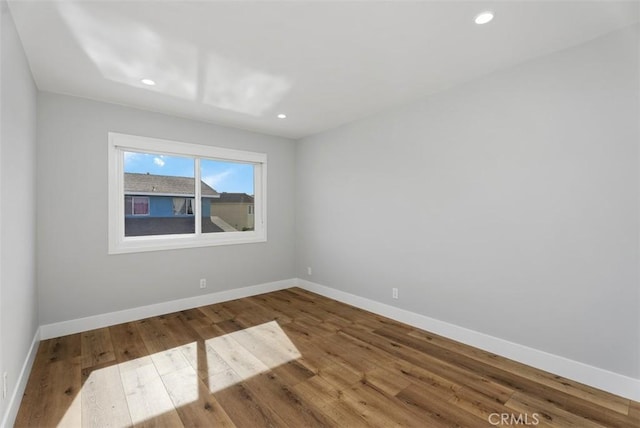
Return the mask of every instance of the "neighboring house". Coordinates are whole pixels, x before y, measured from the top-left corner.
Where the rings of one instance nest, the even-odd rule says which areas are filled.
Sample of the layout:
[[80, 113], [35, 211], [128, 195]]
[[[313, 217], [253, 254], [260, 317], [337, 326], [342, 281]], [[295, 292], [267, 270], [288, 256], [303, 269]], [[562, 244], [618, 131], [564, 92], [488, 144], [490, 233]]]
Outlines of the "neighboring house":
[[211, 199], [211, 215], [224, 219], [224, 221], [238, 230], [252, 230], [254, 227], [254, 197], [245, 193], [228, 193], [224, 192], [220, 194], [219, 198]]
[[[195, 202], [194, 196], [195, 184], [195, 178], [134, 173], [124, 173], [125, 212], [125, 236], [165, 234], [194, 233], [194, 220]], [[201, 181], [203, 232], [217, 232], [223, 231], [211, 222], [210, 201], [220, 197], [219, 193], [205, 183]]]

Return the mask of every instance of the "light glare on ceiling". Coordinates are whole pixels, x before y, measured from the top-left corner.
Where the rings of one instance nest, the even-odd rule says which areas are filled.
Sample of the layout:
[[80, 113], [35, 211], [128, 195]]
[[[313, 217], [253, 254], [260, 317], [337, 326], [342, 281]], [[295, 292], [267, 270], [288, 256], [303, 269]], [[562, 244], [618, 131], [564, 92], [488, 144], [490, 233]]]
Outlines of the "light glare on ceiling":
[[476, 24], [480, 25], [485, 24], [491, 21], [494, 17], [494, 13], [490, 11], [484, 11], [477, 15], [474, 20]]
[[142, 83], [149, 86], [154, 86], [156, 84], [155, 81], [154, 81], [150, 79], [145, 79], [147, 78], [143, 79], [142, 78], [141, 83]]
[[284, 119], [288, 116], [285, 114], [281, 113], [276, 116], [280, 119]]

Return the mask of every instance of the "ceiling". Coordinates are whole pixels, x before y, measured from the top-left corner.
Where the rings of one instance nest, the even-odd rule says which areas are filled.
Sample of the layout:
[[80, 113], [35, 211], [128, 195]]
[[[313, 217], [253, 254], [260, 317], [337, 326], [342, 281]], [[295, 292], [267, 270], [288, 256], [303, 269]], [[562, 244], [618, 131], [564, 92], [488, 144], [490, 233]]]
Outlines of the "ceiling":
[[[295, 139], [317, 133], [536, 57], [570, 47], [640, 21], [639, 2], [591, 1], [587, 2], [521, 1], [425, 1], [419, 2], [257, 1], [32, 1], [8, 1], [38, 89], [106, 101]], [[487, 8], [495, 12], [495, 19], [487, 25], [476, 25], [472, 18]], [[155, 80], [155, 87], [140, 83], [143, 78]], [[278, 113], [286, 113], [287, 119], [277, 119]]]

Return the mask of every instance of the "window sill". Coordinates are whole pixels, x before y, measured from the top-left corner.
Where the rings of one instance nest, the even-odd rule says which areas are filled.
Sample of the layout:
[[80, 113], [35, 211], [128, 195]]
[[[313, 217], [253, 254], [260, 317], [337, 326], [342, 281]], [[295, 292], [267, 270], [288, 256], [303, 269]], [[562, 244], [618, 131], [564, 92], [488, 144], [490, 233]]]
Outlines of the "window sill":
[[214, 235], [216, 236], [199, 235], [195, 236], [190, 234], [186, 235], [154, 236], [127, 237], [120, 241], [110, 243], [108, 255], [170, 250], [241, 244], [248, 244], [266, 242], [266, 235], [255, 232], [221, 232]]

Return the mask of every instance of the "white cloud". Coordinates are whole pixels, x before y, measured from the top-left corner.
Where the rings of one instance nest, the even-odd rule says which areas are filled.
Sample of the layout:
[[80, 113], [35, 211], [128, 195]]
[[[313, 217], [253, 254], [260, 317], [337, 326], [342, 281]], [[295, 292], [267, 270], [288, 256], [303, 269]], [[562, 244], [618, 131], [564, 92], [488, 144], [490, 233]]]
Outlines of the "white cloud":
[[127, 162], [134, 161], [138, 159], [140, 155], [140, 153], [132, 152], [126, 152], [125, 150], [124, 154], [124, 158], [125, 162]]
[[161, 167], [163, 167], [165, 165], [165, 161], [159, 157], [155, 157], [153, 161], [154, 161], [155, 164]]
[[229, 177], [233, 172], [230, 168], [226, 170], [219, 173], [202, 177], [202, 181], [203, 181], [208, 185], [218, 191], [217, 187]]

